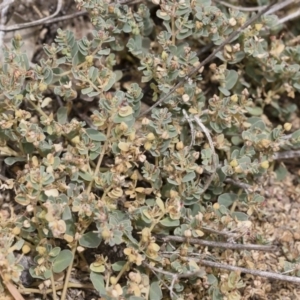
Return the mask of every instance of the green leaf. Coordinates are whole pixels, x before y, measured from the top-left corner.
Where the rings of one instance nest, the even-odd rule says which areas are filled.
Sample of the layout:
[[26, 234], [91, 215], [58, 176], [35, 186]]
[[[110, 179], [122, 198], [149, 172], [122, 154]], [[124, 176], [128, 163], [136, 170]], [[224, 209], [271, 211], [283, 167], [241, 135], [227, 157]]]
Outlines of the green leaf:
[[103, 296], [106, 294], [106, 291], [103, 276], [101, 274], [93, 272], [91, 272], [90, 275], [90, 279], [94, 287], [102, 297]]
[[174, 180], [168, 177], [167, 180], [170, 184], [178, 186], [179, 184]]
[[62, 250], [54, 260], [52, 269], [54, 273], [59, 273], [66, 269], [72, 262], [73, 260], [73, 255], [71, 251], [66, 249], [67, 250]]
[[15, 243], [13, 247], [14, 249], [20, 251], [23, 246], [25, 242], [23, 239], [18, 240], [16, 243]]
[[249, 217], [247, 214], [240, 212], [234, 212], [232, 213], [232, 217], [234, 217], [238, 219], [236, 220], [243, 221], [247, 221]]
[[132, 30], [131, 26], [127, 23], [125, 23], [122, 29], [125, 33], [130, 33]]
[[84, 247], [89, 248], [96, 248], [100, 245], [101, 241], [101, 238], [98, 233], [94, 232], [91, 231], [84, 234], [82, 236], [79, 240], [79, 244]]
[[93, 87], [87, 87], [89, 88], [82, 89], [81, 92], [84, 96], [85, 95], [89, 93], [93, 92]]
[[54, 248], [49, 252], [49, 256], [54, 257], [55, 257], [60, 253], [61, 249], [60, 247], [56, 247]]
[[110, 77], [106, 85], [104, 86], [103, 91], [107, 91], [115, 84], [116, 80], [116, 74], [114, 73], [113, 72], [110, 76]]
[[22, 60], [25, 67], [26, 71], [29, 70], [30, 66], [27, 54], [25, 53], [23, 53], [22, 56]]
[[286, 178], [286, 177], [288, 173], [287, 169], [284, 164], [280, 164], [280, 166], [276, 169], [275, 174], [276, 172], [276, 176], [279, 181], [281, 181]]
[[183, 183], [191, 181], [193, 181], [193, 180], [196, 176], [195, 172], [193, 171], [188, 173], [182, 178], [182, 181]]
[[67, 121], [67, 117], [68, 119], [67, 113], [68, 111], [66, 107], [60, 107], [57, 112], [57, 120], [59, 124], [64, 125]]
[[162, 299], [162, 293], [161, 288], [158, 282], [156, 281], [155, 281], [151, 283], [150, 288], [150, 292], [149, 294], [150, 300], [158, 300]]
[[217, 278], [212, 274], [208, 274], [207, 277], [207, 282], [211, 285], [212, 285], [218, 282]]
[[65, 206], [64, 211], [63, 209], [62, 219], [65, 220], [72, 220], [72, 214], [71, 210], [69, 206]]
[[219, 204], [224, 206], [228, 208], [230, 206], [238, 199], [238, 196], [236, 194], [230, 193], [225, 193], [221, 195], [218, 198], [218, 202]]
[[34, 278], [43, 279], [41, 280], [49, 279], [51, 276], [52, 272], [50, 270], [46, 269], [43, 273], [38, 275], [35, 273], [35, 269], [34, 267], [30, 267], [29, 271], [30, 275]]
[[96, 262], [92, 263], [90, 266], [90, 270], [96, 273], [101, 273], [105, 272], [105, 265], [101, 264], [99, 264]]
[[126, 263], [126, 261], [119, 261], [117, 262], [112, 265], [112, 269], [116, 272], [122, 271], [121, 270]]
[[230, 94], [230, 92], [228, 91], [229, 90], [223, 87], [218, 87], [219, 91], [225, 96], [229, 96]]
[[84, 178], [84, 180], [89, 182], [93, 180], [93, 177], [90, 173], [86, 172], [79, 171], [78, 174], [83, 180]]
[[245, 107], [245, 108], [249, 114], [256, 116], [258, 116], [263, 114], [263, 112], [262, 108], [255, 106], [257, 107]]
[[160, 224], [166, 227], [175, 227], [180, 225], [178, 224], [180, 224], [178, 219], [174, 220], [169, 217], [165, 218], [160, 221]]
[[21, 162], [26, 161], [26, 158], [22, 157], [8, 157], [4, 159], [4, 162], [8, 165], [10, 166], [17, 162]]
[[254, 202], [258, 203], [262, 203], [265, 199], [264, 197], [258, 194], [254, 194], [253, 199]]
[[235, 85], [237, 82], [239, 76], [238, 75], [237, 71], [233, 70], [227, 70], [225, 80], [225, 88], [228, 90], [232, 89]]
[[49, 67], [45, 68], [43, 75], [44, 77], [44, 82], [49, 85], [50, 84], [52, 83], [53, 79], [53, 72], [51, 68]]
[[98, 55], [109, 55], [109, 54], [111, 50], [110, 48], [104, 48], [106, 49], [102, 49], [97, 52]]
[[23, 144], [22, 142], [24, 153], [25, 154], [32, 154], [35, 150], [35, 148], [33, 144], [31, 143], [24, 142]]
[[89, 70], [89, 77], [92, 82], [95, 82], [97, 78], [99, 75], [99, 70], [96, 68], [92, 66]]
[[89, 129], [86, 129], [86, 132], [91, 140], [96, 141], [97, 141], [101, 142], [106, 140], [106, 136], [102, 133], [97, 130], [91, 128], [87, 128]]
[[156, 14], [158, 18], [162, 19], [166, 21], [169, 21], [171, 19], [170, 15], [164, 12], [159, 9], [160, 10], [157, 10]]
[[185, 32], [180, 32], [180, 31], [176, 34], [176, 38], [179, 40], [181, 40], [185, 39], [191, 35], [192, 35], [193, 31], [192, 30], [188, 30]]
[[300, 138], [300, 129], [296, 130], [296, 131], [292, 133], [291, 139], [294, 140], [292, 139], [297, 140]]

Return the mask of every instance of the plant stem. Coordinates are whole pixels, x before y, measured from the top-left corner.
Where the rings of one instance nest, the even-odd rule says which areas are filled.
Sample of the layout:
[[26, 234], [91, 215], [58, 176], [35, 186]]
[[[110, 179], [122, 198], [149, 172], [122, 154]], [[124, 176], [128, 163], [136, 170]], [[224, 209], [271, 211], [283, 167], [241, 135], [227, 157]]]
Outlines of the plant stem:
[[[43, 290], [31, 288], [23, 288], [18, 290], [23, 294], [48, 294], [52, 293], [52, 289]], [[91, 284], [86, 284], [70, 282], [67, 284], [68, 288], [75, 288], [80, 289], [78, 288], [85, 289], [89, 289], [94, 290], [94, 286]], [[63, 285], [61, 284], [60, 286], [59, 284], [56, 288], [57, 291], [63, 289]]]
[[56, 294], [55, 283], [53, 273], [51, 273], [51, 281], [53, 296], [53, 300], [57, 300]]
[[65, 300], [66, 299], [66, 295], [69, 281], [73, 265], [75, 254], [77, 247], [77, 241], [76, 241], [72, 248], [72, 260], [67, 270], [67, 273], [65, 278], [65, 282], [63, 288], [62, 294], [61, 296], [61, 300]]
[[128, 260], [125, 265], [124, 265], [116, 278], [116, 283], [117, 283], [123, 274], [127, 269], [129, 267], [130, 263]]
[[[87, 196], [90, 193], [93, 185], [94, 179], [97, 173], [99, 172], [102, 161], [107, 149], [109, 142], [110, 133], [112, 128], [112, 124], [109, 124], [107, 131], [106, 138], [106, 140], [104, 144], [103, 149], [99, 158], [93, 175], [94, 175], [92, 180], [91, 180], [87, 189], [86, 192]], [[72, 268], [78, 243], [78, 241], [76, 241], [73, 246], [72, 249], [72, 253], [73, 255], [72, 260], [68, 268], [62, 293], [61, 300], [65, 300], [68, 286], [68, 284], [70, 277]], [[82, 230], [81, 234], [83, 234], [85, 230], [88, 226], [90, 223], [84, 227], [86, 228]], [[120, 277], [122, 274], [120, 275], [119, 273]]]
[[106, 138], [106, 140], [104, 144], [103, 149], [99, 158], [93, 175], [93, 179], [91, 180], [87, 189], [86, 193], [89, 194], [92, 188], [95, 176], [97, 175], [100, 169], [101, 164], [106, 151], [109, 143], [109, 138], [112, 127], [112, 124], [109, 124], [107, 131]]
[[28, 100], [28, 101], [40, 115], [44, 116], [47, 120], [48, 118], [47, 114], [45, 114], [45, 112], [38, 106], [32, 101], [29, 99]]

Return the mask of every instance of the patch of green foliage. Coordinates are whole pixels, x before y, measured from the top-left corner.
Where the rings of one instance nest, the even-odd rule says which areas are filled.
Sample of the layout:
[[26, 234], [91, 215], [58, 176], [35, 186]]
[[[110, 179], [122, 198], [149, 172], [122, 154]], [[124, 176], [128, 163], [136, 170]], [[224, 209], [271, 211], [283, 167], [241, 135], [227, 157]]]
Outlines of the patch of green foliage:
[[[154, 7], [150, 1], [133, 6], [108, 3], [103, 0], [76, 0], [78, 7], [87, 9], [95, 29], [91, 38], [76, 39], [71, 31], [58, 30], [54, 44], [44, 46], [46, 57], [32, 67], [22, 49], [22, 37], [16, 34], [11, 46], [4, 49], [4, 62], [0, 69], [0, 150], [8, 167], [18, 163], [23, 166], [14, 177], [2, 182], [1, 189], [12, 189], [15, 194], [14, 200], [24, 208], [20, 215], [1, 216], [0, 231], [1, 274], [8, 280], [19, 281], [21, 270], [15, 252], [34, 256], [34, 264], [30, 269], [31, 276], [40, 282], [49, 279], [54, 283], [54, 275], [70, 269], [88, 248], [107, 249], [98, 255], [88, 269], [94, 287], [104, 299], [161, 299], [170, 295], [174, 299], [185, 299], [187, 291], [200, 280], [211, 299], [240, 299], [238, 289], [244, 285], [241, 278], [232, 271], [224, 284], [217, 274], [202, 267], [194, 254], [199, 252], [201, 246], [189, 242], [191, 238], [214, 240], [213, 230], [237, 232], [236, 242], [250, 242], [243, 235], [251, 229], [251, 215], [256, 214], [265, 199], [260, 191], [261, 183], [269, 177], [268, 169], [273, 163], [274, 154], [282, 150], [295, 149], [300, 146], [300, 130], [286, 136], [291, 127], [289, 123], [274, 128], [263, 119], [264, 110], [271, 105], [273, 116], [286, 121], [296, 108], [290, 102], [280, 105], [277, 99], [286, 94], [291, 98], [300, 91], [300, 46], [285, 46], [284, 41], [269, 37], [277, 29], [275, 16], [264, 16], [248, 27], [234, 40], [217, 53], [215, 61], [188, 78], [188, 74], [201, 63], [197, 52], [207, 44], [219, 45], [234, 31], [239, 29], [249, 17], [243, 12], [222, 10], [207, 0], [161, 1], [155, 17], [156, 27], [150, 11]], [[131, 66], [142, 75], [124, 91], [117, 87], [122, 77], [115, 69], [120, 52], [133, 56], [140, 64]], [[98, 100], [98, 108], [91, 114], [92, 127], [70, 116], [70, 106], [79, 93]], [[167, 97], [160, 108], [155, 108], [146, 117], [140, 117], [144, 83], [150, 82], [153, 102], [167, 95], [177, 82], [186, 78], [184, 84]], [[183, 274], [194, 272], [187, 280], [173, 280], [172, 274]], [[63, 105], [56, 111], [51, 111], [51, 105], [58, 97], [63, 100]], [[113, 260], [109, 254], [117, 248], [122, 250], [122, 258]], [[180, 241], [163, 242], [163, 236], [182, 237]], [[64, 278], [65, 283], [61, 300], [65, 299], [70, 272]], [[254, 234], [254, 242], [260, 244], [269, 242]]]

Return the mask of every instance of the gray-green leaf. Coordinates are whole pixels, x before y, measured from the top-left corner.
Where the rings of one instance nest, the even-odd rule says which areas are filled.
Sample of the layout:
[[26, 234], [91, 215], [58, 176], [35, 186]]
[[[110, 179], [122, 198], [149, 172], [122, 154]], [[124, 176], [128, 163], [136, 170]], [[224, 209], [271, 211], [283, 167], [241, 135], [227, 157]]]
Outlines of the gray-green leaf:
[[84, 247], [89, 248], [96, 248], [100, 245], [101, 241], [101, 238], [98, 233], [94, 232], [88, 232], [84, 234], [83, 234], [81, 238], [79, 240], [79, 244]]
[[86, 129], [86, 132], [91, 140], [96, 141], [97, 141], [101, 142], [106, 140], [106, 136], [102, 133], [97, 130], [91, 128], [87, 128], [89, 129]]
[[66, 269], [71, 263], [73, 260], [73, 255], [71, 251], [66, 249], [64, 250], [62, 250], [54, 260], [52, 269], [54, 273], [59, 273]]
[[150, 291], [149, 296], [150, 296], [150, 300], [158, 300], [162, 299], [162, 294], [161, 287], [160, 287], [158, 282], [156, 281], [155, 281], [151, 283], [150, 287]]

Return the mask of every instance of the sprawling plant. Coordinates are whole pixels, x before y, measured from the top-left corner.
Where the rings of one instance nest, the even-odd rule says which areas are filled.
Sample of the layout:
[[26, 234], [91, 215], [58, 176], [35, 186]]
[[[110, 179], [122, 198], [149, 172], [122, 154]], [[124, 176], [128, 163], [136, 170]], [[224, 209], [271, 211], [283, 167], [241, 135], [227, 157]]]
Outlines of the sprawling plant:
[[[5, 60], [0, 70], [0, 149], [11, 177], [1, 180], [1, 190], [12, 190], [19, 212], [0, 216], [1, 260], [0, 273], [4, 281], [20, 282], [21, 269], [17, 259], [17, 251], [35, 256], [29, 272], [38, 282], [50, 282], [56, 300], [56, 275], [66, 270], [61, 298], [65, 300], [72, 268], [83, 266], [78, 261], [86, 262], [83, 254], [93, 248], [97, 254], [87, 270], [94, 287], [104, 299], [160, 299], [165, 296], [185, 300], [192, 291], [211, 299], [241, 299], [239, 289], [245, 285], [240, 275], [235, 272], [220, 274], [212, 269], [201, 266], [201, 259], [217, 259], [217, 246], [208, 243], [206, 249], [196, 241], [219, 242], [267, 244], [268, 240], [252, 231], [251, 216], [257, 214], [264, 202], [263, 184], [273, 174], [269, 171], [278, 152], [296, 149], [300, 147], [300, 130], [287, 134], [292, 129], [288, 119], [297, 107], [289, 102], [280, 105], [278, 99], [284, 95], [293, 98], [300, 90], [300, 46], [286, 46], [285, 41], [271, 36], [278, 29], [275, 16], [263, 16], [230, 41], [217, 53], [214, 61], [191, 75], [191, 71], [199, 66], [205, 57], [199, 52], [209, 44], [212, 48], [221, 44], [249, 19], [245, 13], [214, 6], [209, 0], [152, 1], [133, 6], [101, 0], [76, 0], [78, 8], [87, 10], [95, 28], [91, 37], [76, 40], [72, 32], [59, 30], [54, 44], [44, 46], [45, 56], [39, 64], [31, 65], [22, 49], [22, 38], [17, 33], [10, 46], [4, 49]], [[120, 57], [129, 57], [135, 64], [131, 67], [137, 76], [125, 88], [120, 88], [122, 73], [119, 69]], [[88, 123], [75, 117], [72, 109], [79, 101], [84, 105], [85, 97], [96, 100], [97, 106], [88, 117]], [[145, 86], [150, 89], [153, 103], [164, 97], [161, 107], [153, 108], [147, 115], [141, 109]], [[265, 114], [272, 106], [272, 113], [283, 125], [273, 126]], [[183, 82], [177, 89], [171, 90], [179, 82]]]

